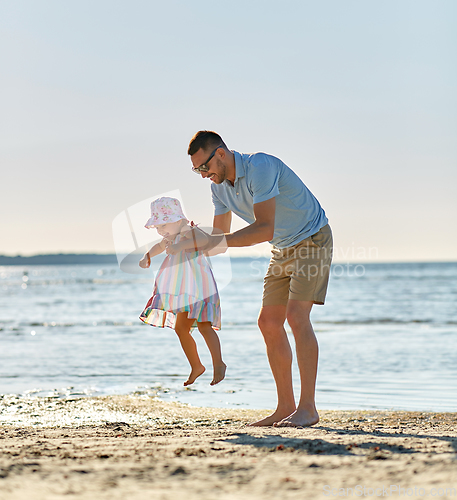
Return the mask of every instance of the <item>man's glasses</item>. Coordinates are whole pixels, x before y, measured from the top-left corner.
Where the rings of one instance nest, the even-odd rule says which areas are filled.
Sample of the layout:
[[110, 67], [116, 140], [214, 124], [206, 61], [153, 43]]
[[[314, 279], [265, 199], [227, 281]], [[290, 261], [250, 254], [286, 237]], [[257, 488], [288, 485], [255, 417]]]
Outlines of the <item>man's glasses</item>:
[[192, 171], [198, 174], [202, 172], [208, 172], [210, 167], [207, 165], [209, 162], [214, 156], [216, 152], [223, 145], [218, 145], [213, 151], [205, 162], [201, 165], [197, 167], [192, 167]]

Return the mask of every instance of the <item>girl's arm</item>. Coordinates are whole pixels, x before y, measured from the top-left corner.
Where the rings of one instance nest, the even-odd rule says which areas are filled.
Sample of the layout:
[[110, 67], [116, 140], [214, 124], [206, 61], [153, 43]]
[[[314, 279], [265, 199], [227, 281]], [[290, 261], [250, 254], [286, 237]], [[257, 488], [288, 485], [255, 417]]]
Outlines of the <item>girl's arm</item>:
[[153, 245], [149, 251], [145, 253], [145, 254], [139, 263], [139, 266], [143, 268], [148, 268], [150, 265], [150, 259], [155, 256], [161, 253], [165, 250], [166, 243], [166, 239], [162, 239], [162, 241], [157, 244]]

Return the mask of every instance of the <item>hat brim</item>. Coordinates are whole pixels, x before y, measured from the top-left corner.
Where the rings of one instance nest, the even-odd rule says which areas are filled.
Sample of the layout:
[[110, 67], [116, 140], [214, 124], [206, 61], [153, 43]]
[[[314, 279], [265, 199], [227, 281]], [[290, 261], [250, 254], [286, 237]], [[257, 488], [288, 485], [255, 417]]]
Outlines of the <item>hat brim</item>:
[[166, 221], [161, 218], [157, 219], [150, 218], [147, 222], [144, 227], [149, 229], [150, 228], [154, 228], [160, 225], [177, 222], [181, 220], [185, 220], [187, 223], [188, 221], [184, 216], [176, 215], [169, 215]]

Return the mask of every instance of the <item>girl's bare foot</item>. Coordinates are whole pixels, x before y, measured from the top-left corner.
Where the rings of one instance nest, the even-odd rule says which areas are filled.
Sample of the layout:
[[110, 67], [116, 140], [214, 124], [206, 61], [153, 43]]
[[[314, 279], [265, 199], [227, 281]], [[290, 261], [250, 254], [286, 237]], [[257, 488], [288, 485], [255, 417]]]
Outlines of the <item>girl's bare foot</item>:
[[194, 383], [196, 379], [204, 373], [206, 369], [203, 365], [198, 366], [200, 367], [193, 368], [187, 380], [188, 381], [185, 381], [183, 385], [186, 386], [190, 385]]
[[226, 367], [225, 363], [222, 362], [222, 364], [216, 365], [213, 368], [213, 379], [211, 383], [209, 384], [212, 386], [217, 384], [222, 381], [225, 377]]

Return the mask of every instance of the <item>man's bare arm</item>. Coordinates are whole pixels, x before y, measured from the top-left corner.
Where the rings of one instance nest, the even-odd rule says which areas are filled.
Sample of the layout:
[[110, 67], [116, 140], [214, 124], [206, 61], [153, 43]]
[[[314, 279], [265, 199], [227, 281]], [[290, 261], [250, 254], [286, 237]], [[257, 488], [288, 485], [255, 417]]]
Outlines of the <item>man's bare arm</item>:
[[213, 231], [213, 234], [228, 233], [230, 232], [232, 216], [232, 212], [230, 211], [226, 213], [221, 215], [215, 215], [213, 221], [213, 228], [217, 230], [218, 231]]
[[232, 216], [232, 212], [230, 211], [226, 213], [219, 215], [215, 215], [213, 221], [213, 230], [207, 246], [204, 252], [209, 256], [214, 256], [226, 252], [227, 246], [225, 239], [225, 234], [230, 232]]
[[264, 242], [273, 239], [275, 219], [275, 197], [260, 203], [254, 204], [254, 210], [255, 222], [244, 228], [233, 233], [229, 233], [231, 220], [231, 212], [221, 215], [215, 216], [213, 223], [214, 228], [224, 232], [225, 236], [222, 242], [220, 237], [214, 234], [218, 232], [213, 230], [213, 236], [211, 236], [207, 248], [214, 248], [214, 250], [209, 251], [209, 255], [214, 255], [223, 251], [228, 247], [242, 247], [249, 246]]
[[270, 199], [260, 203], [254, 204], [254, 210], [255, 222], [242, 229], [230, 234], [226, 234], [226, 240], [228, 247], [240, 247], [249, 246], [271, 240], [274, 234], [275, 214], [275, 198]]

